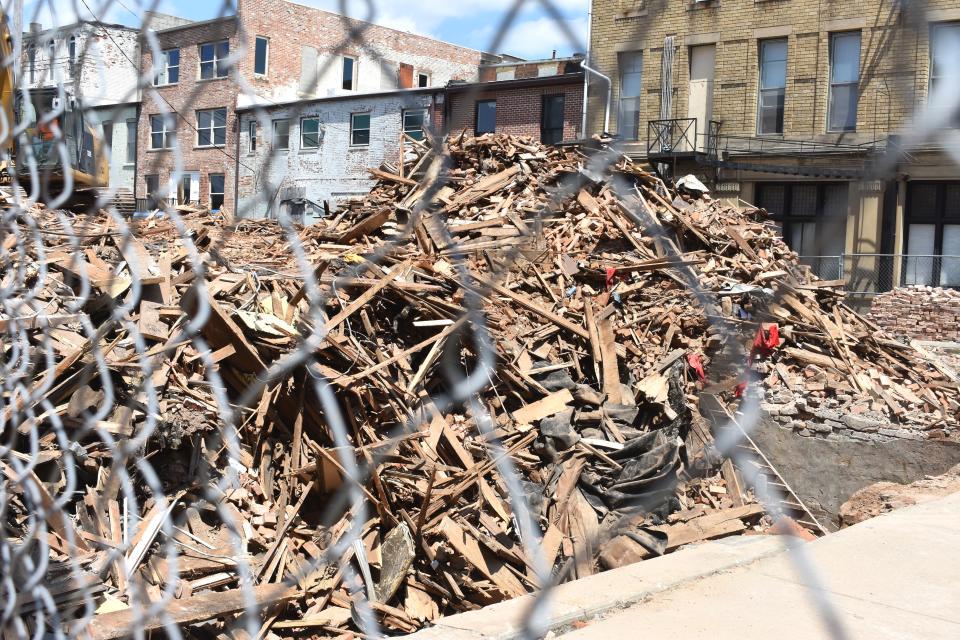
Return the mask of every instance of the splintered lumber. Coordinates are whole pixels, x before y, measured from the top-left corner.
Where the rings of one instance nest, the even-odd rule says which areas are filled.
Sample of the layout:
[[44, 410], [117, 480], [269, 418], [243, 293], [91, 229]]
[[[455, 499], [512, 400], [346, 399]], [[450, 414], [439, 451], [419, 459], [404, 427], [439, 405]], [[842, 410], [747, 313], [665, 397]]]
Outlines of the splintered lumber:
[[[857, 430], [873, 439], [960, 439], [960, 389], [948, 366], [895, 339], [845, 304], [841, 283], [819, 281], [797, 259], [763, 211], [680, 190], [608, 147], [547, 147], [525, 136], [463, 134], [404, 145], [397, 161], [370, 171], [377, 184], [359, 199], [324, 203], [328, 216], [309, 226], [180, 208], [178, 224], [159, 217], [122, 223], [115, 215], [93, 211], [82, 217], [32, 206], [0, 223], [3, 355], [10, 363], [1, 423], [15, 428], [0, 461], [9, 489], [2, 525], [8, 538], [28, 541], [46, 558], [48, 594], [16, 593], [14, 615], [43, 610], [44, 619], [23, 621], [33, 634], [69, 634], [79, 608], [93, 606], [92, 638], [164, 633], [160, 620], [136, 618], [172, 588], [168, 617], [185, 639], [235, 638], [250, 576], [262, 638], [367, 637], [355, 613], [364, 597], [384, 635], [408, 634], [443, 617], [535, 591], [543, 586], [538, 564], [526, 552], [538, 541], [550, 575], [564, 582], [717, 537], [771, 532], [747, 470], [713, 454], [713, 432], [754, 392], [769, 419], [805, 438]], [[33, 576], [36, 554], [12, 554], [11, 576]], [[47, 529], [41, 540], [31, 514], [42, 514]], [[803, 511], [792, 499], [780, 502], [785, 511]], [[802, 516], [797, 525], [823, 530]], [[523, 512], [539, 530], [527, 532]]]
[[563, 389], [532, 403], [513, 412], [513, 417], [518, 423], [527, 424], [551, 416], [564, 410], [568, 404], [573, 403], [573, 396], [569, 390]]
[[147, 618], [129, 609], [94, 616], [86, 630], [92, 640], [114, 640], [128, 636], [134, 628], [147, 632], [161, 630], [166, 622], [179, 625], [188, 625], [220, 617], [228, 616], [244, 611], [250, 603], [258, 607], [289, 601], [298, 595], [299, 587], [282, 584], [265, 584], [248, 589], [236, 589], [220, 592], [210, 592], [179, 600], [172, 600], [164, 607], [162, 618], [157, 616]]

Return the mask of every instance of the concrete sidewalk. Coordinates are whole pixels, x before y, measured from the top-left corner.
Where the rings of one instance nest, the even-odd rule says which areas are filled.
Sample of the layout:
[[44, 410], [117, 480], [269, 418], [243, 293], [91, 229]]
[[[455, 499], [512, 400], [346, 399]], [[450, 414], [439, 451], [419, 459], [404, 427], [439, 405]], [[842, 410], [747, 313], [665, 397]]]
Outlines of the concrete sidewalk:
[[[811, 638], [916, 639], [960, 639], [960, 494], [881, 516], [801, 547], [807, 566], [813, 568], [824, 589], [818, 590], [798, 571], [797, 556], [786, 553], [781, 539], [766, 537], [740, 537], [693, 547], [676, 553], [561, 586], [553, 596], [549, 627], [565, 640], [610, 640], [617, 638], [676, 637], [687, 639]], [[531, 600], [523, 598], [484, 609], [440, 620], [437, 626], [413, 636], [418, 639], [474, 640], [518, 637]], [[828, 604], [843, 635], [830, 632], [823, 610], [816, 605], [818, 597]]]

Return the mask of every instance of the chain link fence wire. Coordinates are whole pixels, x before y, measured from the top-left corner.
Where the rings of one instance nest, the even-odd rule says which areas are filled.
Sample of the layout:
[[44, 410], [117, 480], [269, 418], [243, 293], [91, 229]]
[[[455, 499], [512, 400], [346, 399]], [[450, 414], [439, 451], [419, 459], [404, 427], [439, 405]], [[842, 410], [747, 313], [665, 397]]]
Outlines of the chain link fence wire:
[[[544, 554], [542, 525], [516, 456], [499, 438], [496, 417], [482, 399], [501, 374], [482, 287], [472, 279], [466, 251], [449, 257], [464, 309], [451, 334], [471, 356], [468, 367], [456, 349], [443, 349], [441, 370], [445, 381], [378, 434], [381, 446], [364, 447], [349, 412], [359, 409], [343, 399], [320, 355], [331, 336], [326, 308], [338, 291], [371, 270], [387, 271], [412, 238], [418, 221], [437, 207], [455, 161], [446, 146], [435, 144], [436, 166], [398, 235], [356, 264], [344, 263], [327, 290], [303, 243], [302, 231], [285, 215], [277, 221], [290, 250], [309, 310], [296, 348], [277, 356], [256, 376], [232, 370], [204, 337], [203, 327], [218, 320], [208, 276], [211, 255], [252, 231], [247, 218], [263, 217], [279, 184], [266, 182], [259, 198], [238, 214], [236, 224], [204, 247], [189, 219], [175, 206], [164, 205], [163, 215], [173, 226], [184, 265], [189, 265], [191, 308], [166, 341], [154, 345], [136, 319], [148, 285], [137, 276], [146, 273], [150, 258], [136, 251], [139, 226], [114, 206], [115, 193], [102, 188], [84, 214], [64, 209], [78, 190], [70, 170], [56, 193], [32, 145], [22, 144], [19, 159], [4, 150], [2, 159], [10, 170], [9, 203], [2, 213], [0, 268], [2, 391], [0, 423], [0, 622], [5, 638], [150, 636], [260, 638], [266, 635], [295, 588], [308, 585], [329, 591], [347, 586], [355, 637], [383, 637], [383, 604], [375, 601], [364, 539], [376, 507], [369, 498], [379, 482], [377, 466], [397, 456], [401, 445], [439, 415], [464, 413], [503, 481], [513, 523], [507, 535], [520, 549], [537, 589], [521, 635], [539, 639], [549, 630], [550, 588], [573, 575], [572, 560], [554, 568]], [[261, 468], [251, 468], [250, 443], [258, 447], [267, 401], [293, 391], [314, 403], [312, 419], [321, 419], [329, 430], [344, 483], [320, 505], [309, 497], [316, 478], [283, 498], [283, 506], [310, 502], [312, 525], [282, 516], [276, 527], [312, 526], [325, 543], [315, 560], [289, 569], [282, 581], [264, 582], [282, 549], [271, 545], [259, 559], [250, 554], [250, 535], [226, 498], [241, 489], [240, 475], [284, 473], [263, 459]], [[528, 225], [540, 229], [588, 184], [600, 181], [630, 207], [624, 212], [643, 233], [663, 245], [688, 293], [704, 310], [717, 309], [715, 294], [702, 289], [697, 275], [629, 180], [611, 170], [625, 157], [617, 142], [584, 158], [580, 171], [563, 175]], [[156, 440], [166, 438], [174, 413], [189, 423], [191, 400], [174, 403], [158, 383], [188, 345], [196, 354], [204, 376], [184, 382], [209, 392], [217, 425], [204, 434], [184, 434], [186, 458], [172, 459], [158, 455]], [[225, 627], [217, 631], [184, 623], [176, 604], [184, 595], [184, 555], [187, 549], [224, 566], [223, 584], [233, 586]], [[780, 497], [748, 470], [754, 469], [737, 447], [759, 422], [759, 393], [748, 390], [735, 418], [716, 432], [715, 456], [732, 458], [773, 520], [784, 518]], [[31, 22], [47, 10], [55, 19], [70, 13], [98, 21], [118, 10], [140, 17], [159, 8], [157, 0], [35, 2]], [[804, 546], [785, 535], [784, 542], [831, 638], [848, 636]], [[574, 51], [587, 50], [551, 0], [517, 0], [504, 13], [487, 51], [498, 51], [526, 8], [539, 7], [555, 21]], [[113, 97], [120, 103], [151, 95], [185, 130], [194, 129], [192, 114], [203, 84], [177, 109], [152, 85], [157, 68], [141, 71], [139, 61], [127, 59], [140, 76], [136, 93]], [[123, 255], [130, 291], [105, 301], [100, 294], [102, 271], [89, 249], [109, 241]], [[78, 161], [60, 124], [66, 114], [65, 69], [53, 67], [60, 100], [37, 120], [52, 129], [52, 152], [68, 168]], [[72, 418], [51, 400], [67, 375], [97, 386], [100, 396]], [[593, 535], [592, 548], [618, 535], [633, 517], [661, 508], [662, 495], [676, 491], [676, 473], [649, 503], [640, 501], [621, 511], [619, 521]], [[227, 543], [216, 549], [187, 530], [198, 510], [215, 511]], [[16, 96], [29, 104], [31, 90], [24, 79], [22, 29], [15, 29], [2, 65], [17, 72]], [[380, 64], [389, 65], [367, 41], [368, 23], [343, 19], [350, 36], [334, 48], [335, 55], [358, 47]], [[936, 135], [938, 120], [923, 112], [898, 147], [905, 150]], [[111, 635], [95, 625], [98, 613], [127, 610], [126, 627]], [[256, 289], [277, 273], [237, 264], [230, 270]], [[721, 341], [739, 345], [745, 334], [718, 320], [718, 312], [706, 314]], [[375, 3], [342, 1], [339, 13], [378, 20]], [[131, 433], [119, 433], [113, 420], [115, 405], [137, 414], [139, 422]], [[28, 126], [0, 111], [0, 132], [24, 141]], [[246, 56], [254, 34], [242, 32], [226, 63], [232, 69]], [[148, 18], [143, 24], [143, 48], [159, 60], [161, 48]], [[515, 249], [496, 253], [496, 273], [507, 274], [521, 256]], [[178, 184], [185, 174], [181, 141], [171, 151], [177, 161], [171, 184]], [[948, 83], [934, 101], [939, 115], [943, 104], [960, 83]], [[248, 79], [236, 73], [242, 97], [257, 97]], [[270, 131], [270, 113], [262, 107], [255, 112], [262, 131]], [[662, 5], [651, 1], [647, 23], [654, 23]], [[911, 2], [902, 29], [921, 10]], [[458, 246], [452, 232], [440, 225], [449, 247]], [[82, 340], [65, 346], [64, 327]], [[263, 172], [269, 176], [278, 154], [272, 153]], [[91, 513], [106, 514], [106, 522], [90, 523]], [[148, 561], [153, 583], [139, 576]], [[223, 2], [220, 17], [231, 15], [232, 3]], [[95, 52], [84, 49], [78, 59], [95, 59]], [[32, 203], [41, 200], [49, 205], [40, 211]], [[322, 633], [336, 633], [332, 621]]]

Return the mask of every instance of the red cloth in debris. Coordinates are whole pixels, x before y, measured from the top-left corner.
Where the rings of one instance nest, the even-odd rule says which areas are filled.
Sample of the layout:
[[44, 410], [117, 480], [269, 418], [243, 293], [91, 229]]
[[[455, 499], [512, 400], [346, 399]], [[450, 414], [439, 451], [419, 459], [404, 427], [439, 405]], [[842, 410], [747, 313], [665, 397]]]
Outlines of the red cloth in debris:
[[616, 269], [612, 267], [606, 267], [606, 283], [607, 289], [610, 289], [614, 283], [617, 273]]
[[705, 381], [706, 379], [703, 363], [698, 355], [694, 354], [687, 354], [687, 361], [689, 365], [696, 373], [700, 381]]
[[764, 331], [762, 327], [758, 328], [757, 334], [754, 341], [751, 356], [758, 353], [765, 356], [770, 355], [780, 344], [779, 330], [778, 325], [774, 324], [769, 329], [767, 337], [764, 335]]

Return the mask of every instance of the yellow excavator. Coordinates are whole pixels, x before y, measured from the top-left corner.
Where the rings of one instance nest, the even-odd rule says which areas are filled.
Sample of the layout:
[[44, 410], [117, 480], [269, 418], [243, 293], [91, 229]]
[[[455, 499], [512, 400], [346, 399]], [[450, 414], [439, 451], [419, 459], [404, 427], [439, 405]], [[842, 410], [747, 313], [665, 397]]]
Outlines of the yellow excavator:
[[[0, 173], [9, 181], [16, 173], [17, 181], [30, 193], [36, 183], [39, 200], [46, 202], [54, 201], [65, 191], [70, 191], [70, 196], [62, 206], [89, 205], [96, 201], [98, 190], [109, 183], [109, 164], [102, 137], [86, 121], [74, 98], [67, 96], [56, 87], [31, 89], [28, 97], [18, 91], [13, 66], [15, 62], [0, 69], [0, 104], [7, 127], [0, 125], [3, 135], [0, 145], [6, 152], [6, 166], [0, 166]], [[0, 8], [0, 60], [11, 60], [14, 49], [10, 26], [4, 11]], [[11, 128], [25, 126], [16, 137], [11, 135]]]

